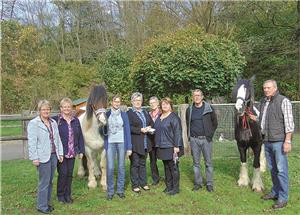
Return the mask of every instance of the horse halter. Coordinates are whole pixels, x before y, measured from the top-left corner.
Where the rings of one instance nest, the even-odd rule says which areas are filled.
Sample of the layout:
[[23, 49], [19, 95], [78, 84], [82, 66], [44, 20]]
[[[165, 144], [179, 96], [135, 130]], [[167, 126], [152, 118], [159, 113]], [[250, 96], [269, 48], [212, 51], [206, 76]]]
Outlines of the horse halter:
[[95, 110], [93, 106], [93, 110], [97, 118], [100, 114], [107, 112], [106, 111], [106, 109], [104, 108], [100, 108], [96, 110]]

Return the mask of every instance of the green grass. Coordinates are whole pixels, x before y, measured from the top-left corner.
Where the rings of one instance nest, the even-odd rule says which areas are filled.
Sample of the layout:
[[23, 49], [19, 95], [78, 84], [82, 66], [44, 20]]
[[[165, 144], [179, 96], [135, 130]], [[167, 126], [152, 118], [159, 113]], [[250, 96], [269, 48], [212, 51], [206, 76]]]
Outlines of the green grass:
[[[1, 121], [0, 135], [1, 137], [4, 136], [18, 136], [22, 135], [22, 129], [21, 125], [22, 127], [21, 121]], [[20, 126], [18, 127], [4, 127], [6, 126]]]
[[[188, 156], [182, 158], [180, 162], [181, 178], [180, 185], [181, 193], [175, 196], [166, 196], [162, 191], [165, 187], [163, 181], [157, 186], [151, 187], [151, 191], [147, 192], [143, 191], [140, 195], [133, 193], [130, 188], [128, 171], [129, 167], [129, 161], [127, 161], [126, 178], [126, 197], [123, 201], [116, 196], [112, 201], [107, 201], [105, 192], [98, 187], [92, 191], [87, 188], [87, 179], [80, 179], [75, 175], [73, 185], [73, 192], [74, 203], [71, 205], [62, 205], [56, 199], [56, 184], [57, 174], [54, 180], [54, 189], [52, 197], [55, 209], [54, 214], [280, 214], [299, 214], [300, 210], [300, 206], [299, 202], [300, 196], [300, 173], [299, 158], [294, 153], [289, 158], [290, 198], [288, 206], [279, 212], [275, 212], [270, 209], [273, 201], [262, 201], [259, 197], [263, 194], [252, 192], [249, 187], [245, 188], [240, 188], [235, 184], [238, 178], [240, 162], [238, 158], [226, 158], [214, 159], [214, 168], [215, 192], [209, 193], [204, 189], [196, 193], [191, 191], [193, 184], [193, 176], [192, 159]], [[12, 161], [2, 161], [2, 204], [1, 206], [2, 214], [36, 214], [35, 205], [36, 200], [37, 174], [36, 170], [28, 160], [14, 160]], [[271, 187], [271, 180], [268, 172], [263, 174], [263, 179], [267, 192]], [[162, 162], [158, 161], [160, 173], [163, 175], [163, 169]], [[150, 175], [148, 170], [148, 181], [151, 183]], [[252, 167], [250, 173], [252, 176]]]

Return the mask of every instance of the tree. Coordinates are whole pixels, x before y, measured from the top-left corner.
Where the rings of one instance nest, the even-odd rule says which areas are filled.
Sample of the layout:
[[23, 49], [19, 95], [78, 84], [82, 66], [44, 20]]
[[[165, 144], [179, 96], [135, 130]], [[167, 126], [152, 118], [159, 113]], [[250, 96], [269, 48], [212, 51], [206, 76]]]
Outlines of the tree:
[[199, 88], [203, 90], [204, 94], [211, 98], [217, 96], [221, 96], [228, 95], [232, 88], [237, 75], [241, 73], [246, 63], [244, 58], [240, 52], [237, 44], [227, 39], [211, 34], [206, 34], [198, 27], [192, 26], [188, 28], [177, 32], [174, 34], [169, 34], [153, 40], [146, 45], [144, 49], [135, 56], [132, 66], [131, 76], [133, 80], [133, 85], [135, 90], [139, 90], [147, 96], [156, 95], [160, 97], [165, 96], [175, 97], [179, 95], [182, 96], [190, 94], [189, 90]]

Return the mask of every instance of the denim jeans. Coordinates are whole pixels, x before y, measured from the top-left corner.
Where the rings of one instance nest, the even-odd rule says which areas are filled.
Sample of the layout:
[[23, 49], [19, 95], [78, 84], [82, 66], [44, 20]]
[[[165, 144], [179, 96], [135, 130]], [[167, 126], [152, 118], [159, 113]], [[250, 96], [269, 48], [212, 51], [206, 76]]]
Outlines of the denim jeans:
[[47, 210], [50, 203], [53, 183], [52, 182], [57, 164], [57, 155], [54, 153], [52, 153], [48, 162], [44, 163], [39, 163], [41, 164], [37, 167], [39, 175], [38, 189], [37, 202], [37, 209], [39, 209], [43, 211]]
[[203, 185], [203, 179], [202, 179], [200, 166], [201, 154], [202, 152], [205, 161], [206, 175], [206, 179], [207, 185], [212, 185], [213, 187], [213, 175], [212, 154], [212, 143], [207, 141], [206, 139], [200, 139], [192, 137], [190, 137], [190, 142], [192, 155], [193, 159], [194, 179], [194, 184], [197, 185]]
[[288, 200], [289, 183], [288, 172], [288, 163], [286, 154], [283, 151], [283, 142], [264, 142], [265, 146], [265, 152], [269, 170], [270, 170], [273, 185], [272, 187], [271, 194], [276, 197], [278, 197], [278, 202], [287, 202]]
[[124, 193], [125, 177], [125, 148], [124, 143], [108, 143], [108, 148], [106, 153], [107, 161], [107, 194], [109, 195], [113, 195], [114, 193], [114, 163], [116, 155], [117, 155], [118, 165], [117, 186], [117, 193]]

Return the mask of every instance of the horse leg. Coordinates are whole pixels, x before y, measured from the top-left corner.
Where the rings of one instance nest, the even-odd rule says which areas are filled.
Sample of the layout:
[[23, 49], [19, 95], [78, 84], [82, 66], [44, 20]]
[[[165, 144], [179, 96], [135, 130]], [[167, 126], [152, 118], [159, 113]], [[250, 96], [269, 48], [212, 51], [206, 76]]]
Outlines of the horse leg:
[[94, 173], [94, 165], [95, 167], [94, 158], [95, 157], [92, 153], [91, 150], [86, 150], [87, 164], [89, 173], [88, 180], [88, 187], [91, 188], [95, 188], [97, 187], [97, 183]]
[[260, 167], [260, 159], [261, 149], [261, 145], [257, 145], [254, 147], [252, 147], [254, 154], [254, 160], [253, 165], [254, 169], [252, 181], [252, 190], [258, 192], [262, 192], [264, 188], [261, 176]]
[[100, 182], [104, 191], [108, 190], [107, 189], [107, 181], [106, 176], [107, 178], [106, 167], [106, 150], [102, 150], [100, 162], [101, 174], [101, 182]]
[[78, 169], [77, 176], [78, 174], [79, 178], [83, 178], [85, 175], [85, 170], [83, 164], [83, 159], [78, 159]]
[[240, 170], [239, 178], [238, 182], [238, 186], [248, 186], [250, 180], [248, 175], [248, 171], [246, 159], [246, 155], [247, 147], [245, 146], [238, 146], [238, 147], [240, 154], [241, 165]]
[[99, 157], [101, 156], [97, 156], [100, 154], [97, 153], [94, 164], [95, 164], [94, 167], [94, 173], [96, 178], [99, 179], [101, 176], [100, 165], [99, 164], [100, 162]]
[[266, 165], [267, 167], [265, 153], [265, 148], [264, 144], [261, 145], [260, 160], [260, 170], [261, 172], [265, 172], [266, 170]]

